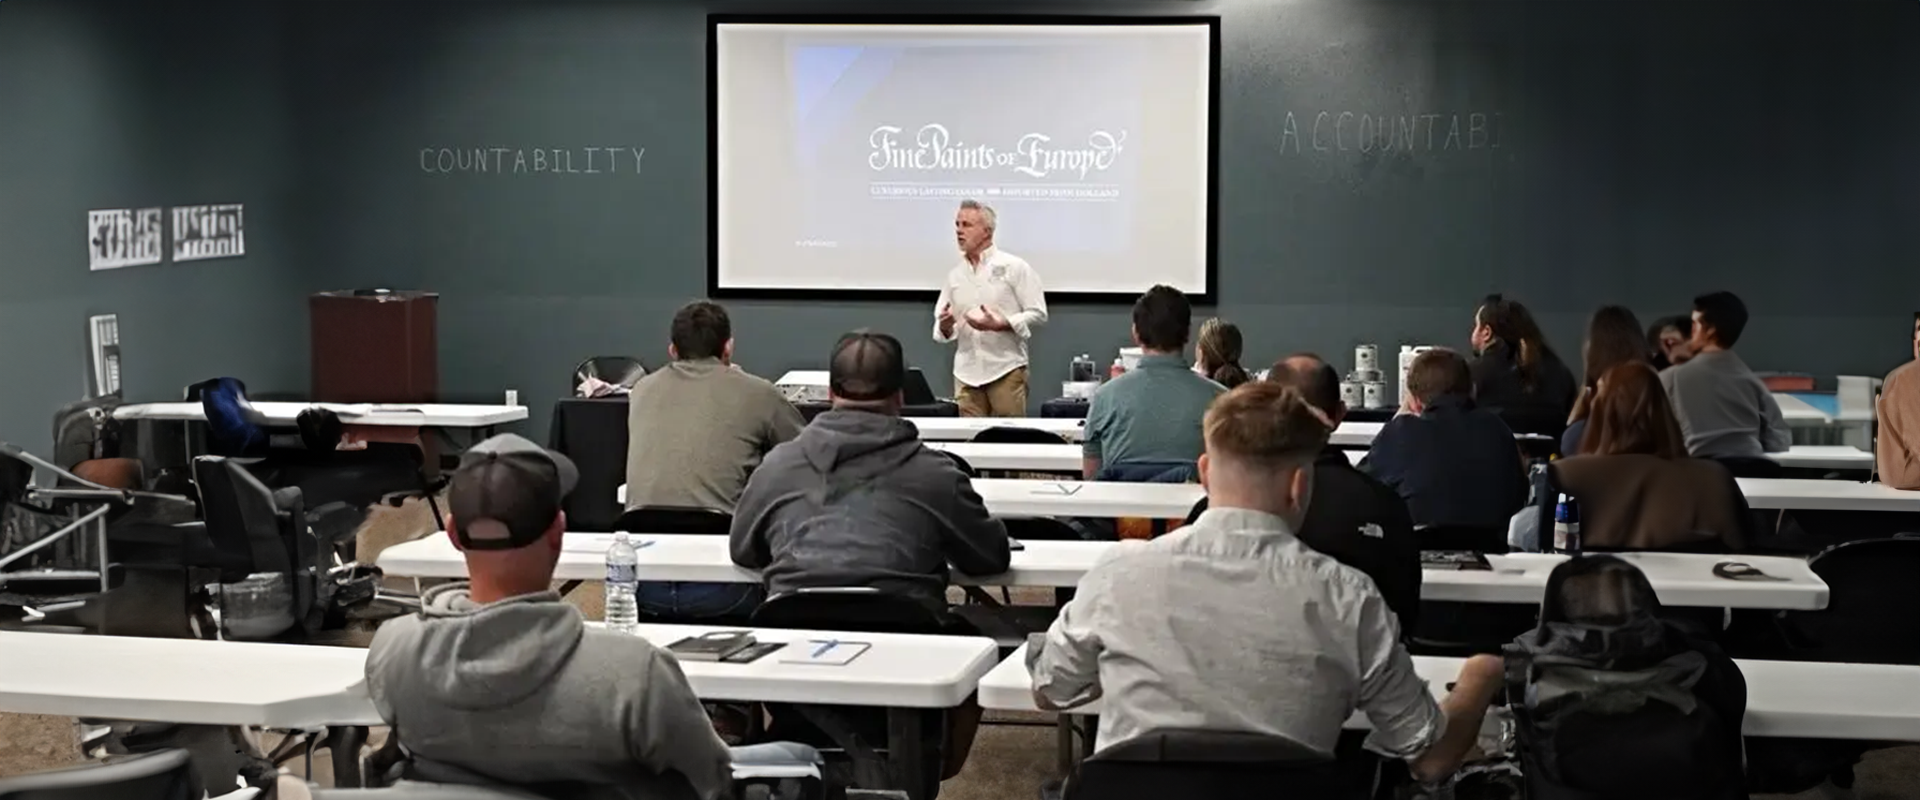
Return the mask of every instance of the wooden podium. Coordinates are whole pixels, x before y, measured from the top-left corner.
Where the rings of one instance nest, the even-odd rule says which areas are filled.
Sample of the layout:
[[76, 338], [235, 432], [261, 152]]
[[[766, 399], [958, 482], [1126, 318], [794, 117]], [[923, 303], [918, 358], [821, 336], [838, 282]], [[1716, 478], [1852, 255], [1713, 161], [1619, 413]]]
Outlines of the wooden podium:
[[310, 297], [311, 387], [314, 401], [342, 403], [429, 403], [438, 400], [436, 316], [437, 294], [428, 292], [355, 290], [317, 293]]

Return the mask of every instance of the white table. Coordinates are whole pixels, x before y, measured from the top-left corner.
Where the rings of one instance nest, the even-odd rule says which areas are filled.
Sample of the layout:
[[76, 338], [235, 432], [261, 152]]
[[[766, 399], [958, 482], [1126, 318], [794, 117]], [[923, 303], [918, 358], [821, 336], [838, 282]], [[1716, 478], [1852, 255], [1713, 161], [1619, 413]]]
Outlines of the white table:
[[1855, 447], [1842, 445], [1824, 446], [1793, 446], [1788, 452], [1768, 455], [1774, 460], [1787, 468], [1846, 470], [1873, 470], [1875, 462], [1874, 453]]
[[[300, 728], [328, 725], [381, 725], [364, 683], [366, 649], [354, 648], [38, 633], [0, 632], [6, 668], [0, 671], [0, 711], [200, 724]], [[681, 664], [696, 695], [706, 700], [817, 703], [908, 708], [951, 708], [960, 704], [997, 660], [997, 646], [988, 638], [756, 629], [761, 642], [830, 639], [872, 643], [872, 647], [844, 667], [782, 664], [779, 651], [747, 665], [688, 661]], [[640, 635], [663, 648], [676, 640], [723, 628], [673, 625], [641, 625]]]
[[1837, 480], [1739, 478], [1737, 482], [1749, 505], [1756, 509], [1851, 511], [1887, 511], [1920, 512], [1920, 492], [1895, 490], [1882, 484]]
[[[344, 404], [289, 402], [255, 402], [250, 405], [272, 426], [294, 426], [299, 412], [318, 406], [334, 410], [346, 424], [410, 427], [465, 428], [486, 428], [527, 419], [528, 413], [525, 406], [448, 404]], [[166, 402], [122, 405], [114, 410], [114, 417], [120, 420], [205, 421], [204, 408], [198, 402]]]
[[[1743, 730], [1749, 736], [1822, 738], [1920, 742], [1920, 667], [1831, 663], [1741, 660], [1736, 661], [1746, 679], [1748, 698]], [[1025, 644], [989, 672], [979, 683], [979, 703], [985, 709], [1036, 712], [1027, 665]], [[1413, 656], [1415, 668], [1438, 697], [1444, 694], [1444, 686], [1456, 678], [1462, 659]], [[1099, 714], [1101, 700], [1068, 712], [1078, 714]], [[1345, 724], [1350, 729], [1368, 728], [1365, 717], [1357, 713]]]
[[[1169, 484], [1051, 480], [975, 478], [971, 482], [993, 516], [1124, 517], [1185, 518], [1205, 492], [1199, 484]], [[625, 503], [626, 487], [623, 483], [617, 490], [618, 502]]]
[[988, 417], [908, 417], [908, 421], [917, 426], [922, 441], [968, 441], [983, 430], [999, 427], [1014, 427], [1038, 429], [1059, 435], [1070, 441], [1080, 441], [1084, 427], [1084, 420], [1067, 418], [1010, 418]]
[[[1826, 607], [1829, 587], [1799, 559], [1750, 556], [1729, 557], [1695, 554], [1633, 553], [1619, 555], [1642, 568], [1665, 605], [1697, 607], [1816, 610]], [[1485, 603], [1538, 604], [1551, 571], [1565, 556], [1521, 554], [1489, 557], [1495, 571], [1424, 569], [1421, 596], [1427, 600]], [[640, 580], [727, 583], [759, 583], [759, 574], [732, 564], [726, 536], [640, 534], [633, 538], [639, 546], [638, 572]], [[952, 574], [954, 585], [978, 586], [1072, 587], [1117, 542], [1027, 541], [1012, 556], [1010, 569], [1003, 574], [974, 577]], [[457, 579], [467, 576], [464, 559], [442, 534], [384, 549], [376, 563], [388, 576]], [[561, 581], [603, 581], [605, 574], [604, 555], [612, 540], [609, 534], [567, 533], [554, 576]], [[1736, 559], [1788, 580], [1780, 582], [1742, 582], [1713, 577], [1713, 564]]]
[[364, 679], [365, 649], [352, 648], [0, 631], [0, 711], [227, 726], [256, 726], [291, 729], [339, 725], [383, 725], [368, 696]]
[[[1802, 559], [1768, 556], [1633, 552], [1612, 554], [1637, 566], [1647, 577], [1663, 605], [1685, 607], [1814, 610], [1825, 609], [1829, 599], [1829, 587]], [[1423, 570], [1422, 599], [1466, 602], [1539, 604], [1552, 569], [1567, 559], [1565, 555], [1522, 553], [1486, 556], [1494, 570]], [[1731, 560], [1750, 565], [1785, 581], [1739, 581], [1713, 576], [1714, 565]]]
[[[725, 583], [759, 583], [759, 573], [732, 564], [727, 536], [642, 534], [633, 537], [638, 548], [638, 574], [641, 581], [679, 581]], [[954, 573], [953, 580], [956, 585], [1072, 587], [1112, 543], [1071, 541], [1029, 541], [1012, 554], [1010, 571], [994, 576], [970, 577]], [[375, 562], [387, 575], [395, 577], [465, 579], [465, 560], [444, 535], [437, 534], [384, 549]], [[605, 577], [604, 555], [611, 542], [611, 534], [566, 533], [554, 577], [559, 581], [602, 581]]]
[[972, 486], [981, 495], [991, 515], [1001, 516], [1112, 517], [1185, 518], [1206, 491], [1197, 483], [1145, 483], [1078, 481], [1052, 481], [980, 478], [971, 481]]
[[[1009, 444], [939, 441], [929, 441], [924, 444], [930, 449], [948, 452], [960, 457], [975, 469], [994, 470], [1069, 473], [1080, 475], [1083, 470], [1083, 450], [1078, 444]], [[1351, 464], [1357, 464], [1367, 454], [1360, 450], [1347, 450], [1346, 454]]]

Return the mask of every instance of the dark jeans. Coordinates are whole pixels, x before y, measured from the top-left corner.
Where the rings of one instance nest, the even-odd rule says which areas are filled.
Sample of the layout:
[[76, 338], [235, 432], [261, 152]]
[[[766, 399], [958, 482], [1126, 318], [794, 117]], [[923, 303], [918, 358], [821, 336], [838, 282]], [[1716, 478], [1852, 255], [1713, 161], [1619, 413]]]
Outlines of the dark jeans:
[[765, 600], [765, 590], [760, 584], [739, 583], [641, 582], [635, 597], [642, 615], [672, 619], [707, 619], [723, 617], [744, 619]]

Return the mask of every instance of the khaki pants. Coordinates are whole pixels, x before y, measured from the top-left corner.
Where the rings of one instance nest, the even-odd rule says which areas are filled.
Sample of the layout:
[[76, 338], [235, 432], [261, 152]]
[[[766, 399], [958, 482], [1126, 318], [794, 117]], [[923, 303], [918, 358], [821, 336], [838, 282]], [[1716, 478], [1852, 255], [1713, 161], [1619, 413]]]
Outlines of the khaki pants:
[[1028, 367], [1022, 366], [983, 386], [976, 387], [956, 382], [955, 399], [962, 417], [1023, 417], [1027, 415], [1028, 389], [1027, 385]]

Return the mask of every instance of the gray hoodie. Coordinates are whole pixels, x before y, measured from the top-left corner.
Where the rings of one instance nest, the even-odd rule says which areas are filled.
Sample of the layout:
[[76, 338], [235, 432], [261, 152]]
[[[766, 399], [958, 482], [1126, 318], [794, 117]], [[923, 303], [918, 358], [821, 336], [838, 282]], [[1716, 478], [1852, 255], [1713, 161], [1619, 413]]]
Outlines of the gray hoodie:
[[552, 591], [519, 596], [484, 605], [473, 603], [464, 584], [450, 584], [428, 592], [420, 614], [393, 619], [381, 626], [371, 646], [366, 669], [371, 698], [409, 753], [424, 764], [451, 766], [492, 782], [531, 787], [547, 784], [589, 784], [608, 788], [588, 794], [650, 800], [713, 799], [731, 789], [730, 753], [716, 734], [675, 659], [644, 639], [586, 627], [579, 612]]
[[837, 409], [819, 415], [793, 440], [775, 447], [753, 474], [737, 506], [731, 530], [731, 553], [736, 565], [761, 571], [771, 594], [809, 587], [865, 586], [913, 597], [944, 611], [949, 563], [966, 575], [993, 575], [1007, 570], [1011, 553], [1004, 525], [991, 517], [967, 478], [952, 461], [922, 445], [915, 425], [903, 418], [866, 411]]

